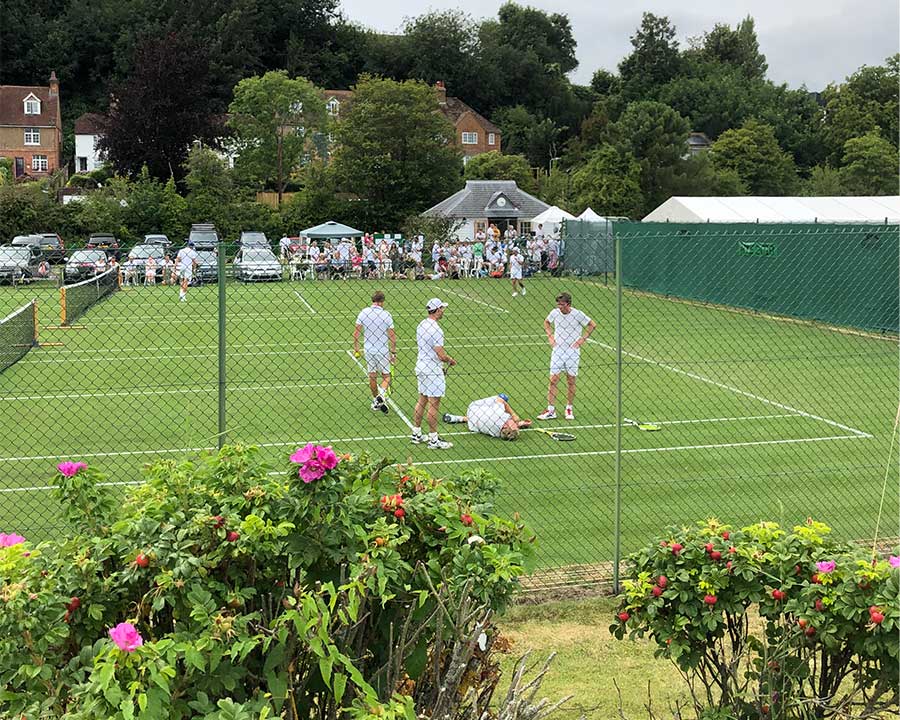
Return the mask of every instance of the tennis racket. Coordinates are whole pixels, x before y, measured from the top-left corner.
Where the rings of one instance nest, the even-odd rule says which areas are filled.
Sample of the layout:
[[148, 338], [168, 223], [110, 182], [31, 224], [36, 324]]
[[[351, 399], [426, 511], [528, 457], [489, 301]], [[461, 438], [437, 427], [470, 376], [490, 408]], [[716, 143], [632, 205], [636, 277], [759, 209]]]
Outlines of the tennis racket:
[[573, 441], [576, 439], [574, 434], [564, 432], [552, 431], [536, 427], [532, 427], [531, 429], [549, 436], [553, 440], [562, 442]]
[[658, 425], [650, 423], [646, 423], [631, 419], [627, 418], [623, 418], [624, 422], [637, 428], [642, 431], [652, 432], [659, 431], [663, 428]]
[[389, 377], [387, 386], [382, 390], [382, 395], [386, 398], [391, 394], [393, 381], [394, 377], [394, 365], [390, 363], [389, 368]]

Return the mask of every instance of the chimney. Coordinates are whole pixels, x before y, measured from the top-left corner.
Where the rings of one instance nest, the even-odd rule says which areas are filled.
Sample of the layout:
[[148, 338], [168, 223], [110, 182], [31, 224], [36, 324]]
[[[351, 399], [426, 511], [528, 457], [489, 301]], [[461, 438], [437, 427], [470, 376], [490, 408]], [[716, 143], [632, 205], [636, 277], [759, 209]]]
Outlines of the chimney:
[[443, 106], [447, 104], [446, 89], [443, 80], [439, 80], [434, 84], [438, 94], [439, 104]]
[[55, 71], [51, 71], [51, 75], [49, 80], [49, 84], [50, 96], [59, 96], [59, 82], [57, 77]]

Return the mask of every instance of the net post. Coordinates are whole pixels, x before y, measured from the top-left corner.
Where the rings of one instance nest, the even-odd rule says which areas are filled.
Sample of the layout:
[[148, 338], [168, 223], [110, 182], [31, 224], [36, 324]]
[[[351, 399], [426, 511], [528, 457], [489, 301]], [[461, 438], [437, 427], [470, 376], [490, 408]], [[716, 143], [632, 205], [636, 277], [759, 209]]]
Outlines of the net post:
[[32, 302], [33, 330], [33, 336], [32, 345], [36, 346], [40, 343], [38, 342], [39, 332], [38, 303], [36, 297]]
[[66, 325], [66, 289], [63, 285], [60, 289], [60, 323], [63, 327]]
[[220, 450], [225, 443], [226, 417], [226, 324], [225, 251], [224, 243], [220, 240], [218, 244], [217, 265], [218, 295], [218, 399], [217, 446]]
[[621, 557], [621, 492], [622, 428], [623, 417], [622, 402], [622, 374], [623, 368], [622, 357], [622, 268], [621, 237], [615, 233], [613, 237], [615, 260], [616, 315], [616, 431], [615, 468], [614, 525], [613, 591], [614, 595], [620, 593], [620, 577], [619, 568]]

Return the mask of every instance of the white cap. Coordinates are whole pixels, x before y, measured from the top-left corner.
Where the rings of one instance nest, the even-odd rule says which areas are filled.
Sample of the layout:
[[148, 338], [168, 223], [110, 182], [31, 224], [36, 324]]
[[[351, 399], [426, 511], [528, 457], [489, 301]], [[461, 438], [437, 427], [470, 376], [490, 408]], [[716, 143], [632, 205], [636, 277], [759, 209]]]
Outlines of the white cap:
[[431, 298], [426, 305], [426, 309], [430, 312], [434, 312], [441, 308], [449, 306], [449, 305], [438, 298]]

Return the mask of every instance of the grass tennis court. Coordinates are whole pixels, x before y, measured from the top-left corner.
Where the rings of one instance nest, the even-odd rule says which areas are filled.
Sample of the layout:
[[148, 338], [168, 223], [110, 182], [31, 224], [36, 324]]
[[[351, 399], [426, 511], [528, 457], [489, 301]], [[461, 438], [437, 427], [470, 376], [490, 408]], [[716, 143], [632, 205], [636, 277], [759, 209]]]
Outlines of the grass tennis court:
[[[415, 461], [437, 475], [484, 468], [501, 479], [500, 505], [507, 511], [518, 510], [538, 532], [542, 567], [604, 562], [612, 558], [614, 518], [615, 414], [615, 292], [590, 279], [544, 278], [527, 281], [528, 296], [511, 298], [508, 280], [283, 282], [263, 285], [227, 284], [227, 440], [258, 444], [273, 464], [283, 464], [290, 450], [308, 441], [326, 442], [341, 450]], [[769, 518], [790, 524], [813, 514], [847, 537], [871, 537], [878, 508], [896, 402], [897, 348], [893, 340], [626, 292], [624, 300], [624, 416], [660, 424], [660, 433], [623, 429], [622, 533], [624, 549], [633, 549], [664, 525], [689, 523], [713, 514], [735, 525]], [[217, 431], [217, 286], [191, 288], [188, 303], [179, 303], [174, 287], [124, 288], [90, 309], [73, 329], [47, 329], [58, 322], [58, 291], [53, 288], [0, 288], [0, 318], [37, 296], [43, 344], [0, 375], [1, 458], [0, 529], [37, 537], [58, 523], [48, 489], [59, 459], [82, 459], [107, 471], [115, 483], [138, 481], [142, 464], [160, 457], [183, 457], [214, 444]], [[451, 303], [442, 322], [448, 350], [460, 363], [450, 371], [442, 412], [463, 413], [471, 400], [505, 391], [520, 414], [532, 418], [545, 407], [549, 351], [541, 323], [564, 289], [599, 326], [582, 354], [575, 422], [551, 421], [542, 426], [574, 432], [577, 441], [560, 444], [537, 432], [526, 432], [515, 444], [465, 432], [465, 426], [444, 426], [442, 434], [456, 446], [441, 452], [409, 443], [409, 424], [415, 401], [415, 329], [431, 296]], [[396, 324], [399, 354], [389, 416], [371, 412], [365, 371], [351, 353], [354, 320], [374, 289], [383, 289]]]

